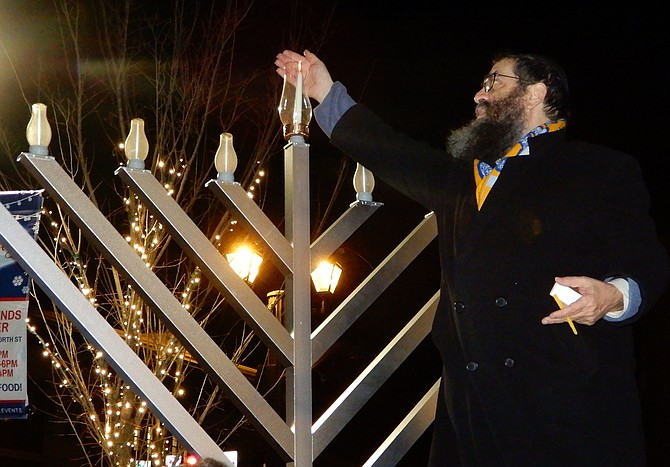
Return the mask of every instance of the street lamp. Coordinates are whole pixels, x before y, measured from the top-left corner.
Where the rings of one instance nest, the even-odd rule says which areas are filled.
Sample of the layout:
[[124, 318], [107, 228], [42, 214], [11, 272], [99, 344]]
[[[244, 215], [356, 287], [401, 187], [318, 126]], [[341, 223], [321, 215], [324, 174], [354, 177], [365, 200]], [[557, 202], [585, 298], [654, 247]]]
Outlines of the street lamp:
[[244, 280], [249, 283], [253, 283], [259, 271], [263, 258], [248, 246], [242, 245], [235, 250], [234, 252], [226, 254], [226, 258], [234, 271]]
[[338, 264], [324, 260], [320, 262], [316, 269], [310, 274], [315, 287], [316, 292], [321, 296], [321, 314], [325, 314], [325, 296], [327, 292], [334, 293], [343, 269]]
[[323, 260], [311, 274], [312, 280], [314, 284], [316, 291], [320, 293], [325, 292], [335, 293], [334, 292], [342, 272], [342, 268], [338, 264]]

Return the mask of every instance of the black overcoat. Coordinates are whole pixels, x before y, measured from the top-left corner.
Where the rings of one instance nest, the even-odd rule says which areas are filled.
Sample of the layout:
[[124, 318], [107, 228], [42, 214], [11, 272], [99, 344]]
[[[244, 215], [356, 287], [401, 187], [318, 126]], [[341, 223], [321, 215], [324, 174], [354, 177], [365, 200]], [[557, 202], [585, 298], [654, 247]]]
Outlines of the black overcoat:
[[614, 323], [601, 320], [592, 326], [579, 325], [575, 336], [567, 324], [541, 325], [541, 319], [558, 308], [549, 293], [556, 276], [587, 276], [603, 280], [618, 276], [633, 278], [641, 288], [643, 313], [655, 302], [665, 288], [668, 275], [667, 256], [656, 235], [655, 226], [648, 215], [649, 201], [638, 164], [632, 157], [605, 147], [567, 140], [563, 130], [530, 139], [531, 155], [510, 158], [480, 212], [476, 209], [472, 163], [461, 162], [393, 130], [360, 103], [348, 110], [334, 128], [330, 141], [372, 171], [378, 177], [435, 213], [438, 224], [438, 238], [442, 273], [440, 302], [431, 334], [443, 360], [443, 378], [433, 436], [431, 465], [531, 466], [644, 466], [644, 444], [630, 322]]

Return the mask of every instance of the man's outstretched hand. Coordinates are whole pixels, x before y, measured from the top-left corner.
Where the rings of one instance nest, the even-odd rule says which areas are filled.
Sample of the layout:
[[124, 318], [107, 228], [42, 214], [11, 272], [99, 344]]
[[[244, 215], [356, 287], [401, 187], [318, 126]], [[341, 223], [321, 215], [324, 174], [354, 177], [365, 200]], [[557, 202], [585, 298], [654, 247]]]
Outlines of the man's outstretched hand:
[[285, 50], [278, 54], [274, 63], [277, 67], [276, 72], [283, 78], [285, 74], [290, 83], [295, 85], [298, 72], [298, 62], [301, 62], [301, 68], [303, 76], [303, 92], [318, 102], [322, 102], [332, 87], [333, 81], [324, 63], [315, 55], [306, 49], [303, 55], [290, 50]]

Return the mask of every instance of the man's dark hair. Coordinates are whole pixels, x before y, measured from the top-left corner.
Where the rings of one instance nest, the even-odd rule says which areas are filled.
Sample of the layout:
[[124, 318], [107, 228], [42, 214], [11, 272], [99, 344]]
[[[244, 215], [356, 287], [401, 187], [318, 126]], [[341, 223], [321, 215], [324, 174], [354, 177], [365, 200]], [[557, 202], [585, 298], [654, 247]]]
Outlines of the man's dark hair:
[[533, 54], [502, 53], [495, 56], [493, 62], [495, 63], [503, 59], [511, 59], [515, 62], [514, 69], [515, 74], [524, 81], [531, 83], [543, 82], [547, 88], [547, 94], [545, 98], [545, 109], [548, 115], [554, 120], [561, 119], [568, 119], [570, 114], [569, 91], [567, 76], [562, 67], [552, 59], [541, 55]]

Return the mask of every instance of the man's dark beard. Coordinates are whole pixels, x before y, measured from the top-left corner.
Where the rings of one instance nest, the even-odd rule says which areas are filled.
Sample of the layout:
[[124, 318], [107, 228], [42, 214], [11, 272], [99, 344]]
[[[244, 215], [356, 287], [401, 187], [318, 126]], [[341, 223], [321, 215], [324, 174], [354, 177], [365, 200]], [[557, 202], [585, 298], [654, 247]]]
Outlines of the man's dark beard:
[[462, 127], [452, 131], [447, 141], [447, 148], [452, 157], [469, 161], [476, 159], [482, 160], [492, 165], [512, 147], [516, 144], [523, 135], [524, 125], [521, 98], [523, 94], [523, 89], [519, 87], [506, 97], [494, 102], [483, 102], [478, 105], [485, 107], [486, 114], [481, 118], [477, 119]]

